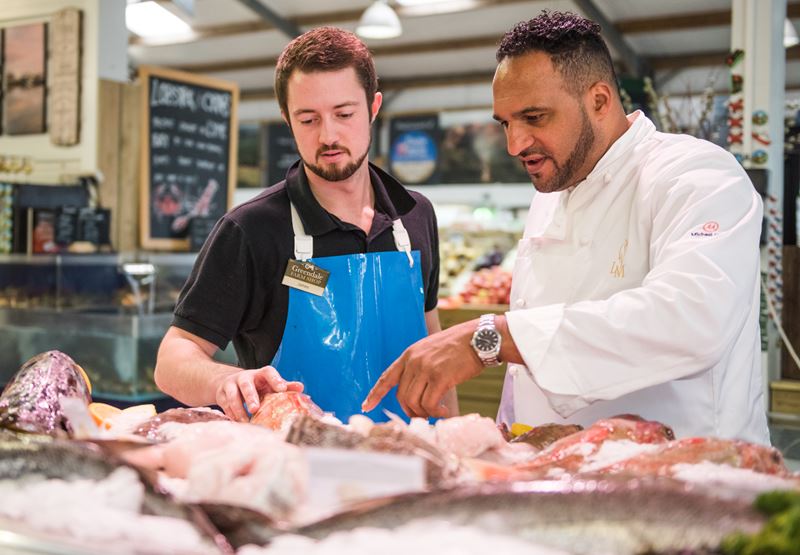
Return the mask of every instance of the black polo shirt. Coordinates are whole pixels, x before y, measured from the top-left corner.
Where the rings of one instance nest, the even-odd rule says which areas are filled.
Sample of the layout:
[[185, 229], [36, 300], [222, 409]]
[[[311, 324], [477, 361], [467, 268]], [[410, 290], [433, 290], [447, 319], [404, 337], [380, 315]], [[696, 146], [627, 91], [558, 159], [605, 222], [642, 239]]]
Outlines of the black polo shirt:
[[439, 250], [436, 218], [431, 203], [419, 193], [408, 191], [390, 175], [373, 165], [369, 166], [375, 201], [375, 213], [369, 234], [327, 212], [315, 199], [299, 161], [289, 169], [285, 180], [269, 188], [251, 200], [234, 208], [219, 220], [199, 253], [191, 273], [180, 294], [171, 324], [203, 338], [224, 349], [232, 339], [242, 368], [258, 368], [270, 363], [280, 344], [287, 317], [289, 289], [281, 281], [289, 259], [294, 258], [294, 235], [291, 222], [290, 201], [295, 205], [307, 234], [313, 236], [314, 257], [396, 250], [391, 223], [399, 215], [410, 236], [412, 249], [420, 251], [422, 278], [425, 289], [425, 312], [437, 306], [439, 271]]

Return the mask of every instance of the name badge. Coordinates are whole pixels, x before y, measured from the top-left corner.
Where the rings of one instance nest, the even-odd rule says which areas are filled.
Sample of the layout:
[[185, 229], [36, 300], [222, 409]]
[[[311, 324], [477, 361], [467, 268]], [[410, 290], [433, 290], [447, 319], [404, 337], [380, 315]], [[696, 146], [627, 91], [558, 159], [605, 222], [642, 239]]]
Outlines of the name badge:
[[283, 285], [305, 291], [318, 296], [322, 296], [331, 273], [307, 261], [300, 261], [289, 259], [282, 281]]

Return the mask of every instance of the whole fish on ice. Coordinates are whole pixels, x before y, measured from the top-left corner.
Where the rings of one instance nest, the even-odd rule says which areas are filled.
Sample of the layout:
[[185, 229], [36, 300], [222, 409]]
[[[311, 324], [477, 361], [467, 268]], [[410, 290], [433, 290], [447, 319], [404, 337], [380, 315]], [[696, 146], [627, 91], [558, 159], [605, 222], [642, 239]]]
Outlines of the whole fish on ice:
[[16, 431], [57, 435], [70, 434], [72, 430], [61, 409], [61, 399], [67, 397], [76, 397], [88, 405], [91, 401], [91, 388], [88, 378], [82, 368], [71, 358], [63, 352], [53, 350], [42, 353], [28, 360], [12, 378], [0, 395], [0, 427]]

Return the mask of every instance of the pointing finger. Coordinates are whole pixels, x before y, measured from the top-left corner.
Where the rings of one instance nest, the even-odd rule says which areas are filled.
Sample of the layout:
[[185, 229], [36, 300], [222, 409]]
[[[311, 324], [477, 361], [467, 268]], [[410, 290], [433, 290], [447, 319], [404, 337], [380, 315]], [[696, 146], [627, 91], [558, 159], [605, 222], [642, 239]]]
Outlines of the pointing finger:
[[385, 396], [398, 382], [404, 367], [405, 359], [401, 355], [401, 358], [395, 361], [380, 377], [362, 404], [362, 411], [368, 412], [374, 409], [377, 405]]

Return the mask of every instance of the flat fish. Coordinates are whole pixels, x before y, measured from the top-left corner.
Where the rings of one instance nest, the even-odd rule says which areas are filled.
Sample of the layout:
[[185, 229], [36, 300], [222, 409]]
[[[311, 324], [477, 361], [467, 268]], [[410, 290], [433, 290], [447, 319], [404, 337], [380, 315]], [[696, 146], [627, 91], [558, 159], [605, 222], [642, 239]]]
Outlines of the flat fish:
[[0, 394], [0, 427], [16, 431], [57, 435], [72, 434], [71, 428], [61, 409], [60, 399], [67, 397], [78, 398], [88, 405], [91, 401], [91, 388], [88, 378], [82, 368], [71, 358], [63, 352], [53, 350], [39, 354], [25, 362]]

